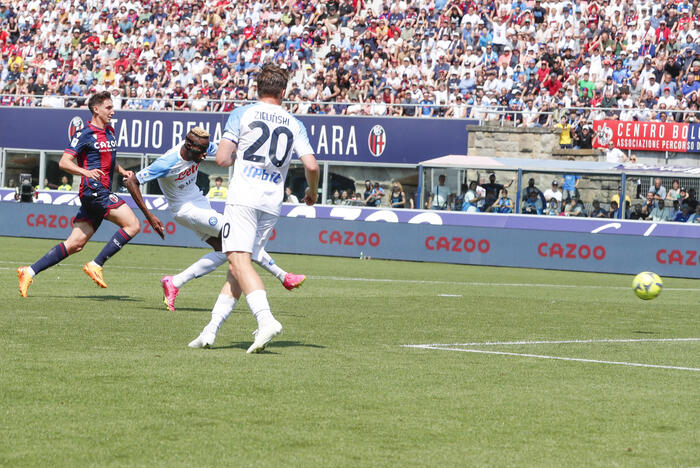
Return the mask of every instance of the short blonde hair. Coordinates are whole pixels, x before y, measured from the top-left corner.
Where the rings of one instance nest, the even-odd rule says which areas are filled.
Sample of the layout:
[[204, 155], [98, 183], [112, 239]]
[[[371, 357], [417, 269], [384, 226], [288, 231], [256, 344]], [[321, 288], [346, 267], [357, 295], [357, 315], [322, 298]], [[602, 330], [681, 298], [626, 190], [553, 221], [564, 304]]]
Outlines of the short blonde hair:
[[209, 138], [209, 132], [205, 129], [202, 127], [198, 126], [191, 129], [190, 132], [191, 133], [196, 136], [202, 138]]

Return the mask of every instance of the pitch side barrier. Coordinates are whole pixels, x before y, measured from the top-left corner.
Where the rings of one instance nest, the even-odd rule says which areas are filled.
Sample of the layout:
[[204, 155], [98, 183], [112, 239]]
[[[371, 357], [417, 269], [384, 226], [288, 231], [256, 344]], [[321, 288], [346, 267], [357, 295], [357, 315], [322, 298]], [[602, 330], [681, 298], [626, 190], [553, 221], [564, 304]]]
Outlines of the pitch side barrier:
[[[367, 256], [384, 259], [535, 268], [629, 274], [649, 270], [664, 276], [700, 278], [700, 224], [656, 223], [624, 220], [465, 213], [367, 208], [348, 206], [285, 205], [268, 247], [270, 252], [353, 257]], [[13, 201], [14, 191], [0, 188], [0, 220], [0, 236], [64, 239], [69, 234], [73, 218], [80, 203], [76, 193], [56, 192], [41, 192], [36, 203], [20, 203]], [[208, 247], [191, 232], [175, 223], [162, 196], [146, 196], [145, 200], [165, 225], [167, 236], [162, 241], [141, 215], [142, 230], [133, 243], [171, 246]], [[92, 240], [104, 242], [112, 235], [113, 227], [99, 229]], [[214, 201], [214, 208], [223, 212], [223, 202]], [[140, 214], [127, 194], [123, 199]]]

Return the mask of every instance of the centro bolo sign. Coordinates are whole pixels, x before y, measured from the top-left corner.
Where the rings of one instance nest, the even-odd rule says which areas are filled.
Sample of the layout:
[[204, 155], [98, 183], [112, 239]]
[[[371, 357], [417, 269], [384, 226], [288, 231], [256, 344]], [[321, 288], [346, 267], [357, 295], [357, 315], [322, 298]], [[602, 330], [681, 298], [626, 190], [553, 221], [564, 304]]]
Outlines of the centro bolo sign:
[[[466, 154], [469, 137], [465, 126], [479, 123], [473, 120], [453, 119], [389, 118], [300, 115], [299, 119], [305, 124], [312, 145], [319, 159], [326, 161], [398, 164], [417, 164], [429, 156], [437, 154]], [[152, 112], [119, 110], [112, 121], [117, 138], [117, 148], [118, 152], [160, 154], [182, 141], [189, 130], [197, 125], [207, 129], [215, 142], [219, 142], [229, 114], [221, 113], [170, 112]], [[62, 109], [43, 109], [8, 107], [0, 114], [0, 141], [3, 147], [61, 151], [68, 145], [69, 139], [90, 117], [88, 110]], [[35, 128], [42, 128], [41, 132], [36, 132]]]

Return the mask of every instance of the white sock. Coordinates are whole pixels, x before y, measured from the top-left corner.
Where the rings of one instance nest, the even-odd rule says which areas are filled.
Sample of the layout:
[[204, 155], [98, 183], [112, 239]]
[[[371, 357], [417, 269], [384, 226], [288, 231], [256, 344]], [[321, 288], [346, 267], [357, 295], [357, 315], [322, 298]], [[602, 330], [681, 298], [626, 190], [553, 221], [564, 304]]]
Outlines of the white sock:
[[287, 272], [278, 266], [269, 254], [265, 250], [261, 250], [258, 255], [258, 259], [254, 261], [269, 272], [279, 280], [283, 283]]
[[226, 255], [221, 252], [210, 252], [202, 257], [182, 272], [173, 276], [173, 283], [178, 289], [188, 282], [194, 279], [205, 275], [215, 270], [227, 260]]
[[210, 331], [216, 334], [221, 326], [228, 318], [235, 307], [237, 301], [236, 297], [220, 294], [212, 310], [212, 318], [203, 331]]
[[29, 266], [26, 271], [30, 276], [32, 279], [36, 274], [32, 268], [33, 267]]
[[256, 290], [246, 295], [246, 299], [251, 311], [258, 323], [258, 327], [262, 326], [275, 318], [271, 313], [265, 290]]

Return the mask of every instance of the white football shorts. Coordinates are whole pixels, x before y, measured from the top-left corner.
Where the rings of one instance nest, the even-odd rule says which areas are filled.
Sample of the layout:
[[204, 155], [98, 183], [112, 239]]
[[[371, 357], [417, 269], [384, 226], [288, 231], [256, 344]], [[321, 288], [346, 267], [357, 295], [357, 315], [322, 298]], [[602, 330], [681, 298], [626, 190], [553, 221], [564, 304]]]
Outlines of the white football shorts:
[[238, 205], [231, 205], [227, 204], [224, 211], [222, 234], [222, 251], [227, 252], [250, 252], [253, 259], [258, 258], [261, 250], [263, 250], [272, 233], [278, 217], [269, 213], [254, 208]]
[[203, 198], [198, 200], [185, 203], [180, 208], [174, 217], [177, 223], [191, 230], [201, 239], [205, 241], [211, 237], [218, 237], [223, 225], [223, 216], [212, 208], [208, 200]]

